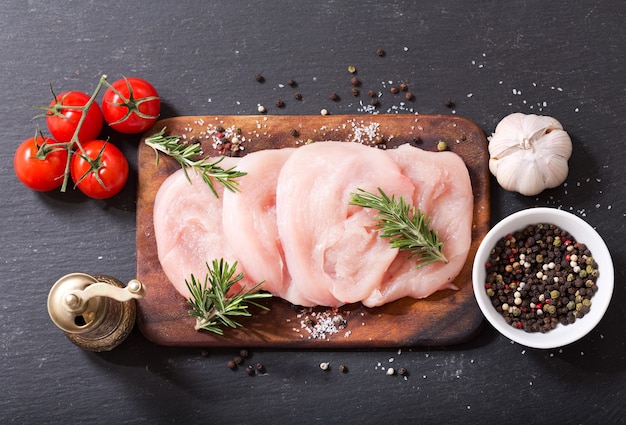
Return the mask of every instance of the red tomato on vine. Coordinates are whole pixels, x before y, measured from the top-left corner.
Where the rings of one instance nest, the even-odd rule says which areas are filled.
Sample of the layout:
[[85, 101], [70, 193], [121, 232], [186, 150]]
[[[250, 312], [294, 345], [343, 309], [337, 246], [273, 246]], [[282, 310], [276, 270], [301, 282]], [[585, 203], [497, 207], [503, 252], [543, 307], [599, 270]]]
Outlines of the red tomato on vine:
[[23, 184], [31, 189], [38, 191], [50, 191], [58, 188], [63, 184], [68, 155], [67, 147], [54, 147], [55, 141], [49, 138], [45, 138], [41, 136], [37, 136], [26, 140], [21, 143], [14, 154], [14, 170], [18, 178]]
[[102, 140], [93, 140], [82, 144], [83, 150], [75, 153], [71, 158], [70, 169], [71, 176], [77, 188], [86, 195], [95, 199], [104, 199], [112, 197], [121, 191], [127, 181], [129, 173], [129, 165], [123, 153], [115, 146]]
[[157, 121], [160, 111], [160, 99], [156, 90], [149, 82], [144, 79], [131, 77], [122, 79], [114, 82], [104, 93], [102, 104], [102, 110], [105, 121], [116, 131], [127, 134], [132, 134], [141, 133], [148, 129]]
[[[84, 108], [91, 98], [88, 94], [78, 91], [68, 91], [56, 96], [51, 102], [46, 113], [46, 123], [52, 137], [59, 142], [68, 142], [72, 139], [84, 111], [78, 108]], [[81, 142], [92, 140], [98, 137], [102, 129], [103, 123], [103, 117], [102, 112], [98, 104], [94, 101], [90, 106], [89, 109], [78, 134], [78, 140]]]

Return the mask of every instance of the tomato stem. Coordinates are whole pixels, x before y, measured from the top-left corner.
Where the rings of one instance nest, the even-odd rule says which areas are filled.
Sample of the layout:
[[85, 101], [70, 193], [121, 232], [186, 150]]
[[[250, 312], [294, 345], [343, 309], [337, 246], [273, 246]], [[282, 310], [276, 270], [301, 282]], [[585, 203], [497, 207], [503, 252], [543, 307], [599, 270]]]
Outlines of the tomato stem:
[[70, 178], [70, 170], [71, 150], [73, 146], [76, 146], [79, 151], [84, 154], [84, 150], [78, 136], [84, 122], [91, 107], [103, 86], [108, 86], [107, 79], [107, 75], [103, 74], [100, 78], [98, 83], [93, 93], [85, 104], [80, 107], [72, 107], [72, 109], [82, 110], [82, 113], [74, 133], [71, 139], [67, 144], [68, 156], [63, 182], [61, 188], [61, 192], [65, 192]]

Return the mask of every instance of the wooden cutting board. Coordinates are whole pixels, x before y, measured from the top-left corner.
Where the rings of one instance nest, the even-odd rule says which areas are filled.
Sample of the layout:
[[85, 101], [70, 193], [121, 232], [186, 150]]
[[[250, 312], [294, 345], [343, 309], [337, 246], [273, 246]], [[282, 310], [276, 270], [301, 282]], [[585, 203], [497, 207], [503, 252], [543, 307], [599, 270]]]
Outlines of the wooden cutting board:
[[[469, 170], [475, 199], [471, 248], [466, 264], [454, 282], [459, 289], [440, 291], [425, 299], [417, 300], [406, 298], [375, 308], [367, 308], [358, 303], [337, 309], [296, 307], [277, 297], [262, 301], [270, 310], [250, 309], [254, 316], [241, 319], [242, 328], [226, 329], [224, 337], [194, 330], [194, 320], [189, 316], [186, 301], [177, 293], [164, 274], [158, 260], [153, 228], [153, 207], [155, 196], [162, 182], [180, 166], [176, 162], [162, 155], [157, 167], [153, 150], [141, 141], [138, 156], [137, 251], [137, 276], [147, 287], [146, 296], [138, 302], [138, 324], [145, 337], [158, 344], [173, 346], [298, 348], [357, 348], [448, 345], [466, 341], [476, 333], [482, 322], [482, 315], [474, 299], [471, 280], [472, 264], [478, 245], [490, 227], [488, 154], [485, 136], [479, 127], [467, 119], [451, 115], [261, 116], [195, 116], [170, 118], [158, 122], [145, 135], [150, 135], [166, 127], [166, 134], [178, 135], [189, 141], [201, 141], [206, 155], [219, 155], [218, 129], [228, 135], [236, 134], [241, 142], [236, 156], [263, 149], [300, 146], [308, 141], [336, 140], [358, 142], [374, 146], [382, 141], [389, 150], [407, 142], [426, 150], [436, 151], [438, 141], [444, 141], [449, 149], [463, 158]], [[344, 320], [335, 333], [325, 332], [312, 336], [309, 331], [328, 323], [337, 315]]]

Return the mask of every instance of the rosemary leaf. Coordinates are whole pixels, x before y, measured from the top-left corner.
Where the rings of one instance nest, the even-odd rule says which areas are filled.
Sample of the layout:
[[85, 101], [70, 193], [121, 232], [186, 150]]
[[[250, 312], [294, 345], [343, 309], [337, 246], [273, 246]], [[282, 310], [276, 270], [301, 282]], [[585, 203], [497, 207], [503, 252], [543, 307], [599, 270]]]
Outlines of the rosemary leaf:
[[144, 142], [155, 151], [157, 167], [159, 162], [159, 153], [170, 156], [180, 164], [188, 180], [190, 180], [187, 169], [190, 168], [200, 173], [204, 181], [209, 187], [215, 196], [219, 197], [214, 186], [214, 180], [222, 184], [228, 190], [234, 192], [238, 191], [238, 182], [236, 179], [247, 174], [247, 173], [236, 170], [236, 167], [225, 169], [219, 165], [223, 161], [224, 157], [212, 161], [207, 157], [201, 157], [203, 151], [200, 143], [193, 143], [181, 142], [181, 137], [173, 135], [168, 136], [164, 136], [165, 127], [159, 132], [146, 138]]
[[394, 195], [390, 197], [379, 187], [379, 196], [358, 188], [359, 193], [351, 193], [350, 204], [378, 210], [378, 214], [375, 218], [381, 237], [389, 239], [390, 247], [412, 252], [410, 258], [415, 258], [417, 262], [416, 269], [438, 261], [449, 262], [443, 253], [443, 242], [439, 240], [438, 232], [430, 228], [430, 219], [417, 208], [406, 203], [403, 197], [396, 199]]
[[242, 289], [232, 295], [228, 295], [229, 290], [245, 276], [241, 272], [235, 276], [237, 261], [231, 266], [222, 259], [212, 261], [212, 266], [206, 263], [208, 272], [202, 283], [192, 274], [189, 280], [184, 281], [191, 294], [191, 298], [187, 302], [191, 309], [188, 314], [196, 319], [195, 329], [209, 331], [223, 336], [222, 326], [236, 328], [242, 326], [230, 316], [252, 316], [248, 309], [250, 304], [265, 310], [270, 309], [254, 301], [255, 300], [272, 297], [271, 293], [257, 292], [263, 281], [246, 291]]

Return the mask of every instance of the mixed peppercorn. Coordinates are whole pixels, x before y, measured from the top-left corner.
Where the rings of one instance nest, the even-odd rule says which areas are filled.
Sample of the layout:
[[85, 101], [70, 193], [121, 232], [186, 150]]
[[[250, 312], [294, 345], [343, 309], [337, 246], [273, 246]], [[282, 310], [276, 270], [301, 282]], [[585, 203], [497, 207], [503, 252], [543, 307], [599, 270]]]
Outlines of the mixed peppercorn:
[[567, 232], [552, 224], [537, 224], [528, 226], [522, 230], [507, 235], [499, 241], [490, 253], [489, 259], [486, 264], [486, 277], [485, 290], [495, 308], [511, 326], [529, 332], [546, 332], [555, 328], [558, 324], [569, 325], [589, 312], [593, 295], [597, 292], [598, 265], [586, 245], [577, 241]]

